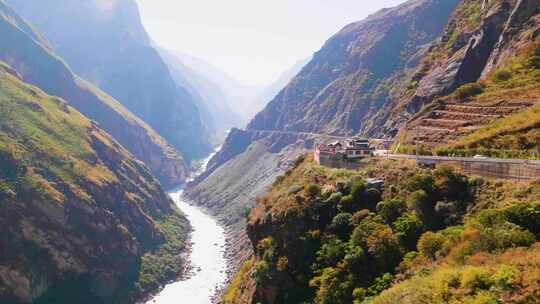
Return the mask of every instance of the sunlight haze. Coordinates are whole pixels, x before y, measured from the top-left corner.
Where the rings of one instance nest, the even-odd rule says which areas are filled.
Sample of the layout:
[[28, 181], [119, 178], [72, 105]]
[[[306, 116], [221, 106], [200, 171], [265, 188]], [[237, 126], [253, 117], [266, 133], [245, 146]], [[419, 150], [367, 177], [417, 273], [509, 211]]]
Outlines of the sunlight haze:
[[138, 0], [143, 22], [152, 39], [159, 45], [167, 49], [182, 52], [202, 59], [209, 62], [246, 85], [267, 85], [277, 79], [279, 75], [300, 60], [307, 58], [319, 49], [326, 40], [347, 24], [360, 20], [382, 8], [395, 6], [404, 0], [380, 0], [376, 1], [354, 0], [279, 0], [269, 1], [235, 0], [224, 1], [208, 0], [187, 1], [161, 0]]

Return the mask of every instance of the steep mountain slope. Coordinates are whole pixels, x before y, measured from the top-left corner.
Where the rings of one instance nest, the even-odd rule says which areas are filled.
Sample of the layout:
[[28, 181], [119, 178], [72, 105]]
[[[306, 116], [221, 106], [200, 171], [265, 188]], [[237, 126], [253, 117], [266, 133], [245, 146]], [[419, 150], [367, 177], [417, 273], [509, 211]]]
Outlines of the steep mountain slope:
[[161, 137], [147, 125], [128, 111], [115, 100], [72, 73], [65, 63], [53, 53], [45, 40], [27, 23], [23, 20], [10, 8], [4, 2], [0, 1], [0, 31], [2, 38], [0, 42], [0, 59], [7, 62], [20, 73], [24, 80], [41, 88], [50, 94], [62, 97], [88, 117], [96, 121], [135, 156], [146, 163], [163, 184], [167, 186], [178, 184], [186, 179], [187, 169], [182, 157]]
[[[407, 87], [416, 68], [431, 42], [441, 34], [448, 19], [457, 4], [458, 0], [413, 0], [394, 8], [384, 10], [360, 22], [349, 25], [330, 39], [284, 90], [279, 93], [249, 124], [247, 131], [233, 130], [229, 135], [222, 149], [211, 161], [204, 179], [199, 181], [186, 192], [190, 197], [216, 210], [226, 209], [238, 212], [245, 209], [246, 201], [252, 201], [258, 195], [264, 194], [264, 190], [279, 173], [285, 171], [292, 161], [305, 150], [313, 147], [314, 136], [258, 132], [272, 130], [343, 134], [355, 134], [362, 131], [377, 110], [401, 93], [401, 88]], [[226, 184], [229, 195], [224, 201], [221, 194], [215, 194], [215, 189], [223, 188]], [[242, 174], [242, 180], [250, 180], [249, 185], [238, 183], [239, 179], [228, 178]], [[258, 170], [246, 170], [257, 166]], [[264, 163], [264, 168], [256, 165]]]
[[439, 36], [458, 1], [409, 1], [398, 7], [381, 11], [360, 22], [349, 25], [329, 40], [295, 79], [260, 113], [249, 124], [249, 129], [272, 130], [309, 131], [320, 133], [351, 134], [361, 132], [371, 117], [386, 103], [401, 93], [402, 88], [408, 86], [414, 70], [422, 58], [431, 42]]
[[168, 66], [172, 76], [179, 86], [183, 87], [189, 90], [190, 94], [199, 100], [199, 108], [204, 121], [210, 130], [214, 133], [215, 141], [220, 143], [224, 138], [228, 130], [234, 127], [242, 127], [244, 124], [244, 120], [240, 115], [233, 111], [229, 105], [232, 101], [228, 101], [229, 96], [220, 86], [197, 71], [185, 65], [173, 52], [158, 48], [159, 53]]
[[[0, 61], [0, 223], [2, 230], [0, 241], [0, 303], [133, 303], [135, 299], [178, 275], [182, 264], [180, 253], [189, 223], [178, 211], [147, 168], [94, 122], [86, 118], [62, 99], [49, 96], [39, 89], [23, 82], [15, 71]], [[173, 268], [163, 267], [164, 263], [170, 263]]]
[[118, 100], [128, 109], [147, 123], [188, 159], [202, 157], [211, 150], [205, 129], [198, 110], [196, 102], [186, 89], [178, 86], [171, 77], [166, 65], [151, 44], [147, 34], [142, 26], [136, 2], [132, 0], [114, 0], [110, 1], [94, 0], [89, 1], [61, 0], [36, 1], [30, 0], [10, 0], [9, 2], [20, 14], [43, 32], [55, 50], [73, 69], [77, 74], [93, 83]]

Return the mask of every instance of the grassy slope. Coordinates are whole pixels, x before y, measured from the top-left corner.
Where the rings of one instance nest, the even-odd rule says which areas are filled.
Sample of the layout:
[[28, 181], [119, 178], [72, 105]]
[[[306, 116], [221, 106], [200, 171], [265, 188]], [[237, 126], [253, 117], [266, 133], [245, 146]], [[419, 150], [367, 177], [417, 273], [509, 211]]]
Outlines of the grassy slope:
[[[46, 95], [43, 91], [20, 81], [16, 72], [0, 61], [0, 159], [0, 200], [5, 208], [10, 208], [10, 204], [20, 203], [30, 197], [42, 202], [43, 206], [57, 205], [64, 206], [75, 196], [81, 202], [93, 205], [96, 198], [89, 191], [95, 187], [107, 189], [110, 185], [121, 184], [125, 189], [129, 202], [139, 204], [146, 216], [150, 218], [157, 232], [164, 235], [164, 240], [145, 253], [140, 266], [140, 270], [133, 289], [128, 291], [131, 297], [152, 291], [180, 273], [182, 266], [181, 251], [183, 247], [189, 224], [183, 216], [169, 204], [160, 187], [141, 164], [135, 160], [109, 136], [95, 127], [92, 122], [67, 104], [64, 100]], [[113, 151], [112, 156], [119, 155], [112, 167], [101, 159], [92, 144], [97, 140]], [[166, 202], [165, 206], [155, 206], [159, 202], [145, 201], [152, 198]], [[138, 190], [130, 190], [134, 185]], [[131, 181], [127, 183], [128, 174]]]
[[[534, 104], [521, 112], [495, 121], [463, 137], [448, 148], [452, 150], [471, 150], [470, 154], [483, 149], [490, 149], [514, 151], [522, 154], [526, 152], [534, 156], [540, 140], [540, 66], [533, 65], [532, 60], [540, 54], [540, 46], [537, 42], [516, 53], [515, 57], [511, 58], [500, 68], [494, 71], [478, 84], [483, 87], [483, 93], [468, 98], [467, 102], [482, 103], [500, 100], [506, 100], [525, 101]], [[459, 89], [449, 98], [454, 98], [463, 89]]]

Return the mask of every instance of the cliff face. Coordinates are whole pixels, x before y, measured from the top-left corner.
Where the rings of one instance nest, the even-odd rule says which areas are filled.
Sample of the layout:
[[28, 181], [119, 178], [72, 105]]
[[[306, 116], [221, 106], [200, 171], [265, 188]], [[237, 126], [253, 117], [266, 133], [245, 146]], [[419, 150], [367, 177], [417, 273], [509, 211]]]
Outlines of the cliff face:
[[141, 23], [137, 5], [133, 0], [93, 1], [68, 1], [58, 0], [50, 1], [10, 0], [9, 2], [21, 15], [42, 31], [51, 43], [52, 47], [73, 69], [77, 74], [91, 82], [118, 100], [128, 109], [147, 123], [188, 159], [202, 157], [212, 150], [199, 112], [197, 102], [187, 89], [178, 86], [171, 76], [167, 67], [156, 50], [151, 46], [150, 41]]
[[[143, 279], [149, 268], [144, 257], [158, 252], [162, 245], [171, 241], [164, 223], [169, 223], [178, 229], [178, 241], [183, 240], [188, 225], [187, 220], [175, 210], [171, 201], [147, 168], [94, 122], [89, 120], [60, 98], [50, 96], [34, 86], [24, 83], [16, 71], [1, 62], [0, 72], [0, 221], [3, 231], [0, 241], [0, 302], [5, 303], [131, 303], [134, 298], [156, 287]], [[160, 284], [171, 278], [159, 272]], [[177, 255], [176, 262], [182, 264]]]
[[96, 121], [135, 156], [146, 163], [165, 186], [171, 186], [182, 182], [186, 179], [187, 169], [184, 160], [167, 142], [145, 123], [131, 113], [114, 99], [72, 73], [69, 67], [58, 57], [53, 52], [45, 39], [38, 34], [33, 27], [20, 18], [13, 10], [4, 3], [0, 1], [0, 31], [3, 38], [0, 42], [0, 59], [7, 62], [20, 73], [24, 80], [41, 88], [51, 95], [60, 96], [88, 117]]

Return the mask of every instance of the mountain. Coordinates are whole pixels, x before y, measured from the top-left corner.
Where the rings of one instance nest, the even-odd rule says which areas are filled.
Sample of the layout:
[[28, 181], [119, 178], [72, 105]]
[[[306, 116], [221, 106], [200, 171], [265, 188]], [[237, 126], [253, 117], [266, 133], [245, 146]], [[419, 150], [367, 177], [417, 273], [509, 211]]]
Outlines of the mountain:
[[[275, 178], [287, 170], [298, 155], [313, 147], [317, 137], [308, 133], [320, 133], [346, 135], [361, 134], [378, 111], [384, 111], [383, 106], [401, 95], [410, 84], [415, 71], [432, 43], [441, 35], [459, 0], [412, 0], [394, 8], [382, 10], [362, 21], [349, 25], [328, 40], [322, 48], [302, 70], [248, 125], [247, 130], [235, 130], [231, 131], [221, 150], [210, 162], [206, 173], [186, 191], [186, 195], [220, 215], [226, 214], [222, 219], [242, 233], [246, 210], [253, 206], [256, 197], [262, 195]], [[280, 133], [280, 131], [305, 133]]]
[[120, 0], [104, 1], [100, 0], [78, 1], [48, 0], [50, 1], [10, 0], [9, 2], [21, 16], [29, 21], [43, 32], [55, 51], [65, 60], [78, 75], [94, 84], [118, 100], [129, 110], [146, 122], [189, 160], [205, 156], [211, 149], [206, 131], [196, 102], [187, 89], [178, 86], [173, 79], [167, 67], [152, 44], [141, 22], [137, 5], [134, 0]]
[[247, 86], [240, 83], [212, 64], [199, 58], [178, 52], [173, 54], [187, 67], [201, 75], [211, 82], [218, 86], [225, 95], [224, 102], [236, 113], [240, 114], [243, 120], [242, 122], [242, 126], [251, 118], [250, 114], [252, 114], [249, 105], [251, 105], [258, 96], [263, 88], [258, 86]]
[[370, 118], [386, 103], [401, 93], [400, 89], [409, 85], [414, 71], [433, 40], [439, 36], [458, 1], [409, 1], [396, 8], [384, 10], [360, 22], [349, 25], [329, 40], [305, 67], [299, 75], [261, 112], [248, 124], [248, 129], [272, 130], [307, 131], [322, 133], [348, 135], [360, 133], [369, 122]]
[[144, 164], [137, 160], [95, 122], [88, 119], [63, 99], [48, 95], [37, 87], [23, 82], [21, 74], [0, 61], [0, 223], [3, 227], [0, 242], [0, 303], [133, 303], [169, 280], [175, 278], [181, 270], [183, 262], [178, 248], [182, 248], [189, 226], [187, 220], [175, 208], [173, 203]]
[[72, 106], [91, 119], [99, 123], [101, 127], [112, 135], [137, 158], [145, 162], [164, 185], [169, 186], [175, 185], [184, 181], [187, 175], [187, 167], [183, 158], [167, 142], [145, 123], [130, 112], [114, 99], [79, 77], [75, 75], [62, 59], [55, 54], [43, 36], [38, 33], [33, 26], [26, 22], [8, 6], [0, 0], [0, 33], [3, 38], [0, 42], [0, 59], [5, 61], [18, 71], [25, 81], [41, 88], [49, 94], [64, 98]]
[[191, 95], [199, 100], [200, 110], [203, 120], [214, 134], [214, 142], [219, 143], [224, 139], [228, 130], [234, 127], [242, 127], [244, 124], [244, 119], [237, 113], [232, 110], [230, 106], [232, 102], [228, 100], [229, 97], [223, 88], [197, 71], [187, 66], [176, 56], [174, 52], [158, 48], [159, 53], [168, 66], [172, 76], [178, 85], [182, 87], [187, 88]]
[[273, 100], [283, 88], [285, 88], [291, 81], [303, 68], [311, 59], [305, 59], [299, 61], [286, 71], [279, 76], [277, 80], [264, 89], [254, 101], [250, 104], [251, 111], [248, 117], [253, 117], [259, 112], [263, 110], [269, 101]]

